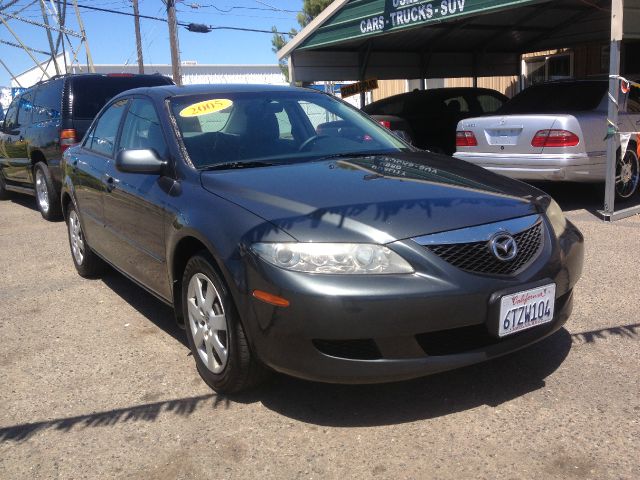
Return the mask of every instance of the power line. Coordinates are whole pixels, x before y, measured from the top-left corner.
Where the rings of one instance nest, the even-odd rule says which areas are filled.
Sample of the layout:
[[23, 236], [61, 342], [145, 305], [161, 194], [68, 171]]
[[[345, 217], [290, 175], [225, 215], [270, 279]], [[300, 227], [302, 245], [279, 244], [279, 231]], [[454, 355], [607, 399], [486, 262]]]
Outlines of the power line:
[[[0, 44], [3, 44], [11, 46], [16, 48], [23, 49], [23, 47], [18, 44], [8, 41], [0, 39]], [[41, 50], [30, 47], [27, 48], [33, 52], [34, 52], [50, 56], [51, 53], [46, 51]]]
[[294, 13], [298, 13], [298, 11], [292, 10], [282, 9], [274, 7], [269, 8], [259, 7], [232, 6], [227, 9], [222, 8], [211, 4], [204, 4], [193, 3], [189, 4], [184, 5], [193, 9], [206, 8], [212, 8], [222, 13], [228, 13], [234, 10], [239, 9], [249, 10], [268, 11], [275, 12]]
[[[255, 29], [240, 27], [207, 25], [194, 23], [178, 22], [176, 24], [190, 31], [200, 33], [207, 33], [214, 30], [227, 30], [244, 31], [262, 33], [287, 35], [291, 32], [275, 32], [269, 29]], [[85, 5], [78, 3], [78, 7], [91, 10], [128, 16], [135, 16], [133, 13]], [[140, 14], [139, 18], [163, 22], [166, 23], [168, 19]], [[245, 7], [249, 9], [253, 7]]]

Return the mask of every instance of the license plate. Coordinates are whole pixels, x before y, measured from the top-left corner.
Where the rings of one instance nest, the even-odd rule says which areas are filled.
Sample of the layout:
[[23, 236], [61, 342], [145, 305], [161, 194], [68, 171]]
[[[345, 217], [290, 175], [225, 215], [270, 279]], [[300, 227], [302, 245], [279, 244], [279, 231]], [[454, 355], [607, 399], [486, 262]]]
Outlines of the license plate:
[[516, 145], [520, 134], [523, 130], [520, 128], [516, 128], [512, 129], [500, 129], [488, 130], [489, 136], [489, 142], [491, 145], [506, 146], [511, 146]]
[[503, 296], [501, 299], [498, 335], [501, 337], [525, 330], [546, 323], [553, 321], [556, 285], [550, 284], [533, 289]]

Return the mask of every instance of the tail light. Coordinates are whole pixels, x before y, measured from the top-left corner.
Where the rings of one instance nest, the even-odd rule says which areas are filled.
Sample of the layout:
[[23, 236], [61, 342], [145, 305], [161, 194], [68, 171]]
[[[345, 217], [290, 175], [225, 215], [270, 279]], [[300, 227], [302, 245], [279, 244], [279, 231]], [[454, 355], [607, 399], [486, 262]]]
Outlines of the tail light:
[[456, 147], [473, 147], [478, 145], [477, 139], [472, 131], [456, 131]]
[[536, 133], [531, 142], [532, 147], [569, 147], [579, 145], [579, 137], [575, 134], [566, 130], [553, 129], [541, 130]]
[[62, 153], [68, 148], [78, 143], [76, 135], [76, 129], [63, 129], [60, 134], [60, 148]]
[[391, 129], [391, 122], [387, 120], [379, 120], [378, 123], [384, 127], [388, 129]]

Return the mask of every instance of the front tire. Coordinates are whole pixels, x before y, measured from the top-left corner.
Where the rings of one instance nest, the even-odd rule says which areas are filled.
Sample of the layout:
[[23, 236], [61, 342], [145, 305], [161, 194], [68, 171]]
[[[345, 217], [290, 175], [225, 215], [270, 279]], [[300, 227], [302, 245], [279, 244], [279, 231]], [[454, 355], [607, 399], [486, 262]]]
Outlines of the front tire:
[[182, 306], [188, 342], [201, 378], [218, 393], [236, 393], [253, 387], [264, 379], [266, 371], [252, 353], [232, 299], [221, 277], [215, 268], [213, 258], [206, 252], [202, 252], [189, 259], [182, 278]]
[[0, 200], [5, 200], [10, 198], [10, 192], [6, 189], [6, 185], [4, 180], [2, 176], [2, 174], [0, 174]]
[[78, 214], [73, 204], [70, 204], [68, 210], [67, 221], [69, 241], [73, 261], [76, 269], [80, 276], [87, 278], [93, 278], [99, 275], [103, 270], [104, 264], [100, 258], [94, 253], [86, 242]]
[[37, 206], [43, 218], [49, 221], [54, 221], [62, 218], [62, 214], [59, 195], [55, 189], [49, 168], [44, 162], [37, 162], [34, 168], [34, 189], [36, 193]]

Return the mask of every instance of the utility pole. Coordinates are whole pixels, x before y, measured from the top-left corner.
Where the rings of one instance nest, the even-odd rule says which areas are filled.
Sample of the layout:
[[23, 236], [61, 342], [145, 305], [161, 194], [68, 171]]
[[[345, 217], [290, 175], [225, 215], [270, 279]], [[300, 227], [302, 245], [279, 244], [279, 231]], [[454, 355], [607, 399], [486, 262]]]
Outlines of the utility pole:
[[138, 68], [140, 74], [144, 74], [144, 68], [142, 47], [141, 40], [140, 26], [140, 22], [138, 4], [138, 0], [133, 0], [133, 7], [134, 17], [135, 31], [137, 50]]
[[44, 24], [48, 27], [45, 28], [50, 48], [52, 61], [53, 61], [56, 75], [60, 75], [60, 70], [57, 61], [56, 54], [56, 50], [54, 46], [51, 30], [49, 27], [48, 15], [45, 9], [44, 0], [40, 0], [40, 6]]
[[166, 0], [167, 16], [169, 31], [169, 36], [171, 53], [173, 81], [177, 85], [182, 85], [182, 82], [180, 68], [181, 64], [180, 59], [179, 47], [177, 27], [177, 21], [175, 7], [175, 0]]
[[88, 68], [90, 73], [95, 73], [95, 69], [93, 63], [88, 41], [86, 35], [83, 22], [80, 13], [77, 2], [77, 0], [73, 0], [73, 4], [75, 11], [82, 38], [82, 42], [84, 42], [87, 58]]

